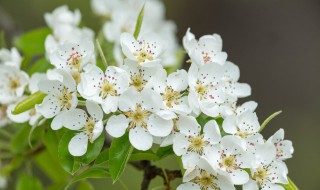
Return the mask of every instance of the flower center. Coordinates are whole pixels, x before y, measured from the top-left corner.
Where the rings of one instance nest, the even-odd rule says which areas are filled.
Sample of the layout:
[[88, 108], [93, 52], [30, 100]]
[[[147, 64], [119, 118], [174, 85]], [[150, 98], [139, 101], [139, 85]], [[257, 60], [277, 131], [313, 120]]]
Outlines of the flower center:
[[272, 174], [268, 173], [267, 168], [263, 167], [259, 167], [258, 170], [257, 168], [252, 178], [256, 181], [258, 182], [259, 186], [266, 180], [267, 180], [267, 177]]
[[131, 129], [135, 128], [138, 125], [143, 126], [141, 127], [147, 128], [146, 120], [149, 116], [151, 114], [147, 111], [143, 109], [142, 109], [140, 105], [137, 105], [135, 110], [133, 111], [129, 111], [124, 113], [131, 121], [129, 127]]
[[203, 190], [213, 189], [214, 190], [220, 190], [220, 188], [215, 181], [217, 180], [217, 178], [216, 176], [212, 174], [208, 174], [205, 170], [202, 170], [199, 176], [196, 177], [192, 180], [191, 181], [199, 185], [200, 185], [200, 189]]
[[89, 137], [90, 142], [92, 142], [93, 134], [94, 127], [95, 125], [95, 120], [94, 122], [93, 118], [89, 117], [87, 120], [87, 122], [83, 129], [83, 130]]
[[79, 84], [81, 80], [81, 76], [79, 72], [77, 70], [76, 72], [72, 72], [72, 76], [76, 83], [77, 84]]
[[69, 65], [71, 69], [74, 69], [79, 70], [80, 68], [82, 56], [77, 50], [76, 52], [74, 52], [70, 54], [68, 59], [67, 60], [67, 65]]
[[146, 83], [146, 81], [144, 80], [142, 75], [140, 74], [136, 74], [138, 75], [131, 76], [131, 81], [130, 86], [134, 86], [137, 90], [137, 91], [141, 92]]
[[[133, 53], [134, 56], [137, 57], [138, 61], [139, 64], [148, 60], [149, 61], [150, 61], [154, 60], [152, 51], [147, 49], [149, 46], [149, 44], [145, 44], [144, 47], [143, 47], [138, 51]], [[139, 40], [139, 44], [141, 44], [144, 42], [140, 41]]]
[[239, 127], [237, 129], [236, 135], [237, 135], [242, 138], [247, 138], [247, 137], [252, 135], [252, 133], [245, 132], [241, 131]]
[[190, 153], [191, 151], [196, 152], [200, 155], [204, 154], [203, 153], [203, 151], [204, 147], [208, 145], [210, 143], [207, 141], [203, 140], [203, 135], [198, 135], [200, 136], [193, 137], [189, 137], [188, 141], [191, 143], [188, 148], [189, 149], [187, 149]]
[[35, 116], [36, 114], [37, 113], [35, 108], [32, 108], [29, 113], [30, 116]]
[[209, 52], [206, 52], [202, 51], [203, 61], [206, 63], [211, 62], [211, 58], [208, 53]]
[[227, 172], [232, 172], [232, 170], [237, 169], [238, 169], [238, 166], [236, 164], [236, 159], [234, 155], [226, 156], [227, 155], [222, 155], [222, 160], [220, 164], [218, 165], [222, 168], [223, 167], [225, 168]]
[[10, 78], [9, 85], [9, 86], [11, 90], [15, 90], [21, 86], [20, 82], [18, 77], [16, 77], [11, 79]]
[[72, 106], [70, 102], [73, 98], [72, 93], [71, 94], [65, 86], [62, 91], [62, 93], [60, 99], [59, 99], [61, 103], [61, 110], [67, 109], [67, 110], [71, 109], [71, 105]]
[[162, 96], [163, 101], [166, 101], [166, 106], [170, 108], [172, 107], [172, 104], [178, 105], [180, 103], [179, 100], [181, 98], [181, 94], [180, 93], [175, 91], [170, 87], [167, 86], [165, 90], [165, 92]]
[[199, 94], [201, 101], [203, 98], [204, 100], [208, 92], [208, 85], [203, 85], [202, 82], [201, 83], [198, 79], [196, 86], [195, 87], [195, 91]]
[[108, 95], [115, 96], [117, 95], [117, 91], [115, 89], [114, 84], [110, 83], [109, 81], [105, 79], [102, 83], [101, 87], [101, 91], [100, 95], [102, 98], [106, 98], [107, 96]]

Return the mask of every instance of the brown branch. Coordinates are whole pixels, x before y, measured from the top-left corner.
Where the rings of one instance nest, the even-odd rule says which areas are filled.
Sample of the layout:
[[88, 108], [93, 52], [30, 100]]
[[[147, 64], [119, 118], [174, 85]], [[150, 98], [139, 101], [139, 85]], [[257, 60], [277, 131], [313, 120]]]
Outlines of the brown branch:
[[[171, 170], [165, 169], [165, 173], [162, 172], [164, 171], [160, 168], [154, 165], [151, 165], [150, 161], [141, 161], [137, 162], [130, 162], [131, 165], [137, 169], [140, 170], [144, 171], [143, 182], [142, 180], [141, 186], [141, 190], [148, 190], [151, 180], [158, 176], [162, 177], [164, 181], [164, 186], [166, 190], [171, 190], [170, 182], [175, 179], [177, 178], [181, 178], [182, 176], [182, 174], [180, 170]], [[167, 176], [168, 179], [166, 179], [166, 174]]]

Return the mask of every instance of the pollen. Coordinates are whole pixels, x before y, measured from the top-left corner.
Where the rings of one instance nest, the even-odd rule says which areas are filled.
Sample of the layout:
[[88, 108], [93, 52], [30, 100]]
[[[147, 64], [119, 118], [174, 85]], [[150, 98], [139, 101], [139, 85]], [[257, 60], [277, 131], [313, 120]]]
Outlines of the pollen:
[[135, 110], [133, 111], [129, 111], [124, 113], [131, 121], [129, 127], [131, 129], [135, 128], [138, 125], [143, 126], [141, 127], [147, 128], [147, 126], [146, 121], [150, 114], [151, 113], [145, 110], [139, 105], [137, 105]]
[[179, 92], [175, 91], [170, 87], [167, 86], [164, 93], [163, 93], [162, 97], [163, 101], [167, 102], [166, 103], [166, 106], [170, 108], [171, 108], [173, 104], [178, 105], [180, 104], [180, 101], [179, 101], [182, 96]]
[[204, 154], [203, 153], [204, 147], [208, 145], [209, 143], [209, 141], [205, 141], [203, 138], [203, 135], [198, 135], [200, 136], [190, 137], [189, 137], [188, 141], [191, 143], [188, 148], [189, 149], [187, 149], [190, 153], [191, 151], [196, 152], [200, 155]]
[[143, 77], [141, 73], [139, 73], [139, 74], [131, 76], [131, 81], [130, 86], [134, 86], [135, 87], [137, 91], [141, 92], [142, 91], [144, 86], [145, 86], [146, 82]]
[[198, 80], [195, 87], [195, 91], [199, 94], [201, 100], [206, 98], [206, 97], [208, 93], [208, 85], [204, 85], [201, 81]]
[[100, 95], [102, 98], [106, 98], [108, 95], [115, 96], [117, 95], [117, 92], [115, 88], [114, 84], [110, 83], [108, 80], [104, 79], [101, 85], [101, 90]]
[[198, 176], [191, 180], [192, 182], [197, 184], [199, 185], [201, 190], [207, 190], [211, 189], [216, 190], [222, 190], [218, 186], [216, 182], [218, 177], [212, 174], [208, 174], [205, 170], [202, 170], [200, 174], [200, 176]]
[[93, 142], [93, 132], [95, 124], [95, 122], [92, 117], [89, 117], [87, 120], [87, 122], [83, 129], [83, 130], [88, 136], [91, 143]]

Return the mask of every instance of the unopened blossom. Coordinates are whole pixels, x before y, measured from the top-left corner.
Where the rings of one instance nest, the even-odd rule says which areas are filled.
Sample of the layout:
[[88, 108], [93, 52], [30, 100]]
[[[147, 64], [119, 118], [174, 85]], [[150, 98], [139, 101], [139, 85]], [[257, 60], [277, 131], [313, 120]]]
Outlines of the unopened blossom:
[[111, 112], [115, 112], [118, 108], [119, 96], [129, 88], [130, 79], [128, 73], [124, 70], [118, 67], [113, 66], [109, 66], [105, 73], [98, 67], [94, 65], [89, 65], [84, 68], [85, 72], [81, 74], [81, 81], [77, 88], [79, 92], [84, 98], [89, 99], [102, 105], [102, 107], [105, 113], [108, 114]]
[[219, 173], [226, 176], [231, 180], [233, 184], [240, 185], [248, 182], [249, 178], [248, 173], [243, 168], [251, 168], [255, 161], [253, 154], [246, 152], [246, 142], [237, 136], [228, 135], [223, 137], [220, 144], [216, 146], [205, 155], [205, 157], [210, 165]]
[[17, 67], [5, 65], [0, 65], [0, 103], [4, 104], [8, 104], [16, 101], [23, 96], [23, 95], [25, 88], [28, 84], [29, 78], [27, 74], [23, 71], [20, 71]]
[[11, 48], [11, 50], [3, 48], [1, 49], [0, 50], [0, 65], [2, 64], [6, 65], [13, 66], [19, 69], [21, 65], [22, 59], [20, 54], [16, 48]]
[[59, 25], [69, 25], [76, 26], [80, 23], [81, 19], [81, 15], [79, 10], [77, 9], [73, 12], [69, 10], [68, 6], [64, 5], [57, 8], [51, 13], [45, 13], [44, 17], [47, 24], [50, 28], [54, 28], [58, 26]]
[[224, 52], [222, 52], [222, 40], [220, 36], [221, 35], [216, 34], [210, 35], [205, 35], [200, 38], [199, 41], [195, 39], [195, 35], [190, 32], [190, 28], [189, 28], [186, 33], [183, 39], [183, 44], [192, 61], [193, 62], [201, 66], [202, 65], [210, 63], [214, 63], [222, 65], [224, 64], [227, 58], [227, 54]]
[[78, 131], [78, 133], [71, 140], [68, 146], [69, 153], [74, 156], [82, 156], [87, 152], [88, 142], [93, 143], [102, 133], [103, 129], [103, 125], [102, 121], [103, 117], [103, 113], [99, 105], [91, 101], [86, 101], [87, 114], [84, 110], [76, 108], [75, 110], [66, 111], [62, 117], [63, 126], [71, 130]]
[[243, 185], [243, 190], [267, 190], [271, 189], [280, 190], [285, 190], [280, 184], [287, 184], [288, 182], [287, 176], [288, 170], [286, 164], [282, 161], [276, 159], [276, 149], [270, 141], [265, 143], [257, 146], [255, 155], [256, 157], [256, 164], [250, 169], [251, 175], [251, 179], [247, 183]]
[[121, 47], [124, 54], [127, 58], [128, 59], [135, 62], [139, 65], [143, 66], [144, 67], [153, 67], [159, 65], [161, 61], [160, 57], [165, 50], [165, 42], [159, 37], [154, 33], [147, 33], [143, 35], [137, 39], [135, 39], [133, 35], [128, 33], [123, 33], [120, 38]]
[[249, 110], [248, 110], [244, 112], [243, 111], [240, 115], [234, 116], [235, 115], [228, 116], [225, 118], [222, 125], [223, 129], [226, 133], [238, 136], [246, 141], [249, 146], [253, 147], [264, 142], [262, 136], [259, 132], [260, 128], [260, 125], [256, 113]]
[[197, 121], [196, 121], [194, 117], [181, 117], [176, 123], [177, 128], [179, 129], [179, 133], [176, 136], [173, 141], [173, 149], [176, 155], [182, 156], [183, 165], [186, 169], [195, 167], [198, 163], [201, 156], [205, 155], [209, 148], [210, 148], [215, 144], [219, 143], [221, 139], [221, 136], [219, 127], [215, 120], [211, 120], [206, 123], [203, 129], [203, 132], [200, 132], [201, 128]]
[[121, 114], [111, 116], [107, 123], [106, 127], [106, 131], [112, 136], [117, 138], [123, 136], [128, 129], [129, 133], [129, 139], [131, 143], [136, 149], [141, 150], [146, 150], [150, 149], [153, 143], [153, 136], [159, 137], [163, 137], [167, 136], [171, 133], [173, 126], [173, 121], [162, 118], [161, 116], [157, 114], [161, 109], [162, 105], [161, 96], [152, 90], [145, 88], [141, 93], [137, 92], [135, 88], [131, 87], [119, 97], [119, 109], [121, 112]]
[[187, 170], [184, 175], [183, 178], [183, 184], [179, 185], [177, 189], [178, 190], [235, 190], [235, 188], [233, 184], [229, 181], [227, 177], [224, 176], [217, 173], [208, 163], [205, 159], [199, 159], [199, 164], [195, 167]]
[[275, 134], [268, 139], [268, 143], [269, 142], [273, 143], [276, 148], [276, 158], [280, 160], [285, 160], [291, 158], [294, 151], [292, 144], [292, 141], [288, 140], [284, 140], [284, 131], [283, 129], [279, 129]]
[[63, 111], [70, 110], [74, 109], [77, 106], [78, 102], [76, 88], [76, 84], [70, 73], [60, 69], [58, 69], [47, 73], [47, 77], [52, 80], [45, 79], [39, 82], [38, 86], [40, 91], [41, 91], [47, 95], [42, 102], [42, 103], [35, 106], [37, 112], [38, 112], [46, 118], [51, 118], [55, 117], [50, 125], [54, 129], [58, 129], [62, 127], [61, 119], [59, 118], [63, 115]]
[[184, 115], [188, 114], [192, 111], [189, 107], [188, 100], [188, 98], [186, 94], [186, 91], [188, 87], [188, 75], [186, 71], [184, 70], [179, 70], [173, 73], [171, 73], [167, 78], [166, 74], [160, 79], [154, 83], [154, 90], [159, 93], [162, 97], [162, 99], [163, 103], [167, 110], [168, 114], [175, 116], [175, 113], [180, 114], [184, 114]]

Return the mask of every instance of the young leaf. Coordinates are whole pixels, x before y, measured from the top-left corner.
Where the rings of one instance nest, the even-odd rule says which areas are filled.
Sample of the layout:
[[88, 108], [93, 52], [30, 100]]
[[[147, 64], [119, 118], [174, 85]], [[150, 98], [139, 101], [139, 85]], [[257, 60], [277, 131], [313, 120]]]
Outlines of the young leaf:
[[278, 115], [282, 113], [282, 111], [277, 111], [279, 112], [276, 112], [269, 116], [261, 125], [259, 132], [261, 132], [270, 121]]
[[96, 159], [94, 165], [98, 165], [108, 163], [109, 159], [109, 149], [105, 149], [107, 150], [102, 151]]
[[33, 94], [29, 96], [23, 100], [18, 103], [14, 109], [12, 113], [15, 114], [19, 114], [31, 109], [34, 108], [35, 105], [38, 104], [42, 103], [43, 99], [45, 98], [46, 94], [45, 94], [40, 91], [38, 91]]
[[282, 184], [283, 187], [287, 190], [298, 190], [298, 188], [288, 176], [288, 182], [290, 183], [286, 184]]
[[30, 31], [21, 36], [20, 36], [14, 40], [14, 46], [15, 46], [23, 52], [24, 54], [29, 56], [43, 54], [45, 53], [45, 48], [44, 46], [46, 37], [51, 33], [51, 30], [48, 28], [42, 28], [31, 31]]
[[133, 148], [130, 143], [128, 135], [128, 133], [126, 133], [126, 134], [119, 138], [117, 138], [113, 139], [111, 146], [109, 150], [109, 167], [110, 173], [114, 183], [120, 178], [124, 170], [133, 150]]
[[80, 158], [78, 157], [74, 157], [70, 154], [68, 149], [68, 145], [71, 139], [75, 136], [75, 132], [73, 131], [67, 131], [62, 137], [59, 143], [58, 150], [58, 155], [59, 161], [62, 167], [68, 172], [72, 174], [73, 174], [80, 169], [81, 165]]
[[160, 147], [157, 151], [157, 153], [156, 153], [160, 160], [161, 159], [162, 159], [172, 154], [174, 154], [173, 149], [171, 144], [170, 146], [162, 147]]
[[144, 4], [140, 12], [139, 13], [136, 24], [134, 34], [135, 39], [137, 39], [139, 35], [141, 28], [143, 20], [144, 14], [144, 12], [145, 4]]
[[88, 145], [87, 153], [83, 156], [82, 157], [82, 163], [87, 164], [88, 164], [95, 160], [99, 155], [104, 144], [104, 139], [105, 141], [104, 135], [103, 133], [92, 143], [89, 142]]
[[41, 190], [43, 189], [42, 186], [41, 182], [36, 178], [32, 176], [22, 175], [24, 176], [21, 176], [17, 182], [16, 190]]
[[85, 179], [92, 178], [109, 178], [110, 176], [110, 174], [107, 168], [102, 166], [93, 166], [91, 167], [77, 175], [72, 179], [71, 180], [67, 186], [66, 186], [65, 190], [66, 190], [74, 183]]
[[159, 160], [159, 157], [154, 153], [150, 150], [148, 151], [139, 151], [132, 153], [130, 158], [129, 161], [134, 161], [149, 160]]

